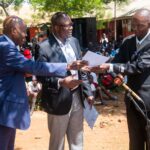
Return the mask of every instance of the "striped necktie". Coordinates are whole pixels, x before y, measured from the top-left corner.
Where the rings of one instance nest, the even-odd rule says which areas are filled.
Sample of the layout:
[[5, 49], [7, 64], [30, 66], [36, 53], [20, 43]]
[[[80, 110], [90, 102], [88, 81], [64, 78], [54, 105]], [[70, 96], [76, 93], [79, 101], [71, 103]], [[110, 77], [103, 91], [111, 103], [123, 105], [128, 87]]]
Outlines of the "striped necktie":
[[140, 47], [140, 44], [139, 41], [136, 45], [137, 51]]

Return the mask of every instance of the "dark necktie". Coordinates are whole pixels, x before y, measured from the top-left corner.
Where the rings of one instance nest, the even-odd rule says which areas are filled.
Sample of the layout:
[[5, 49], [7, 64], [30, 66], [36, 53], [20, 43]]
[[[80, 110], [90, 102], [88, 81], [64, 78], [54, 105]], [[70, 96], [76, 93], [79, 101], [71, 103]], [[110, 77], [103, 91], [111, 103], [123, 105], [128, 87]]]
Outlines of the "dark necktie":
[[140, 47], [140, 43], [137, 43], [136, 45], [137, 51]]

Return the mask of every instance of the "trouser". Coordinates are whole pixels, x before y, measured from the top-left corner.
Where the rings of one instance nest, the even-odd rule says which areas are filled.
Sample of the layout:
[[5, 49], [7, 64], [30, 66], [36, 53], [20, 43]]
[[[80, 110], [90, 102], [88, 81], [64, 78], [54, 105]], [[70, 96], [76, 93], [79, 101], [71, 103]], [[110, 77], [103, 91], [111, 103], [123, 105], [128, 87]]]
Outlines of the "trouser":
[[36, 102], [36, 98], [33, 98], [30, 103], [30, 114], [32, 115], [34, 111]]
[[36, 103], [38, 96], [39, 93], [37, 93], [35, 92], [34, 94], [30, 94], [29, 99], [30, 113], [30, 115], [32, 115], [34, 111], [36, 104]]
[[[142, 115], [136, 108], [132, 101], [128, 99], [126, 99], [126, 105], [127, 115], [127, 119], [129, 134], [129, 150], [147, 150], [147, 147], [146, 142], [147, 138], [146, 123], [147, 123], [145, 118]], [[149, 117], [149, 113], [148, 111], [148, 115]]]
[[70, 112], [68, 114], [64, 115], [54, 115], [48, 114], [48, 126], [50, 133], [50, 139], [49, 146], [49, 150], [64, 150], [64, 147], [65, 135], [67, 135], [67, 137], [69, 148], [71, 150], [83, 150], [83, 108], [81, 104], [80, 99], [79, 93], [78, 91], [73, 93], [73, 100]]
[[14, 150], [14, 146], [16, 131], [16, 129], [7, 127], [5, 126], [0, 125], [0, 150]]

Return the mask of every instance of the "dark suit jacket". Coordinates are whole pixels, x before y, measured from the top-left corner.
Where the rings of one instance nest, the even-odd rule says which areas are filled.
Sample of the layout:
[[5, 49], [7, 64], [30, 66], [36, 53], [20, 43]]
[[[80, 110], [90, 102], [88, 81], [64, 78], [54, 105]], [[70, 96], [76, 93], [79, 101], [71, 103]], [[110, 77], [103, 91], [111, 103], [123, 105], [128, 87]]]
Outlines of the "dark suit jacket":
[[150, 111], [150, 69], [150, 34], [143, 42], [140, 47], [139, 50], [136, 50], [136, 40], [135, 36], [133, 36], [129, 38], [126, 39], [122, 45], [118, 54], [112, 62], [114, 62], [114, 70], [116, 73], [120, 73], [121, 71], [121, 65], [124, 69], [124, 72], [122, 72], [128, 76], [128, 83], [127, 83], [132, 90], [134, 91], [142, 98], [146, 105], [147, 109], [148, 110]]
[[[65, 87], [58, 88], [58, 78], [56, 77], [48, 77], [46, 78], [39, 78], [39, 79], [42, 83], [42, 103], [41, 103], [46, 112], [50, 113], [51, 114], [61, 115], [66, 114], [68, 113], [71, 107], [72, 101], [72, 93], [69, 89], [63, 88]], [[38, 61], [53, 62], [66, 62], [65, 56], [64, 55], [57, 41], [52, 34], [51, 34], [48, 39], [40, 44], [40, 51], [39, 49], [40, 55]], [[92, 95], [92, 92], [91, 92], [89, 83], [87, 79], [87, 75], [84, 73], [79, 72], [79, 79], [81, 79], [85, 82], [79, 87], [80, 89], [80, 93], [82, 101], [83, 104], [83, 97], [82, 88], [85, 95], [88, 96]], [[77, 59], [80, 59], [81, 57], [81, 53], [79, 44], [77, 40], [73, 37], [72, 37], [68, 39], [70, 44], [74, 51]], [[65, 75], [70, 75], [68, 74], [67, 74]]]
[[29, 73], [31, 74], [47, 76], [54, 75], [65, 75], [66, 69], [66, 64], [59, 64], [53, 65], [55, 64], [44, 63], [34, 62], [25, 58], [18, 50], [15, 45], [14, 45], [3, 36], [0, 36], [0, 125], [2, 125], [13, 128], [26, 129], [29, 127], [30, 123], [30, 116], [28, 104], [28, 100], [25, 83], [24, 76], [25, 73]]

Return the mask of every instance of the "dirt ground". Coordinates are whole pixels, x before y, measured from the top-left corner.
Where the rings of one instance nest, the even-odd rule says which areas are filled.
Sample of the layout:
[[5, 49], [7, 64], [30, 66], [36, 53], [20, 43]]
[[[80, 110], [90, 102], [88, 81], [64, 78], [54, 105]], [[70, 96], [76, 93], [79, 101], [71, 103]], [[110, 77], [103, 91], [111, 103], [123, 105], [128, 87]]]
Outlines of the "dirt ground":
[[[115, 93], [114, 94], [118, 96], [119, 101], [117, 103], [113, 101], [107, 101], [107, 105], [106, 106], [102, 105], [96, 106], [96, 108], [100, 114], [97, 120], [93, 129], [90, 129], [85, 120], [84, 123], [84, 150], [128, 150], [128, 133], [126, 119], [126, 115], [125, 108], [123, 100], [123, 93], [122, 91], [119, 95]], [[47, 116], [45, 112], [39, 111], [35, 111], [31, 119], [32, 119], [31, 125], [29, 129], [25, 131], [18, 130], [17, 133], [16, 141], [15, 146], [15, 150], [48, 150], [49, 137], [49, 133], [47, 127]], [[68, 146], [66, 143], [65, 148], [65, 150], [68, 150]]]

